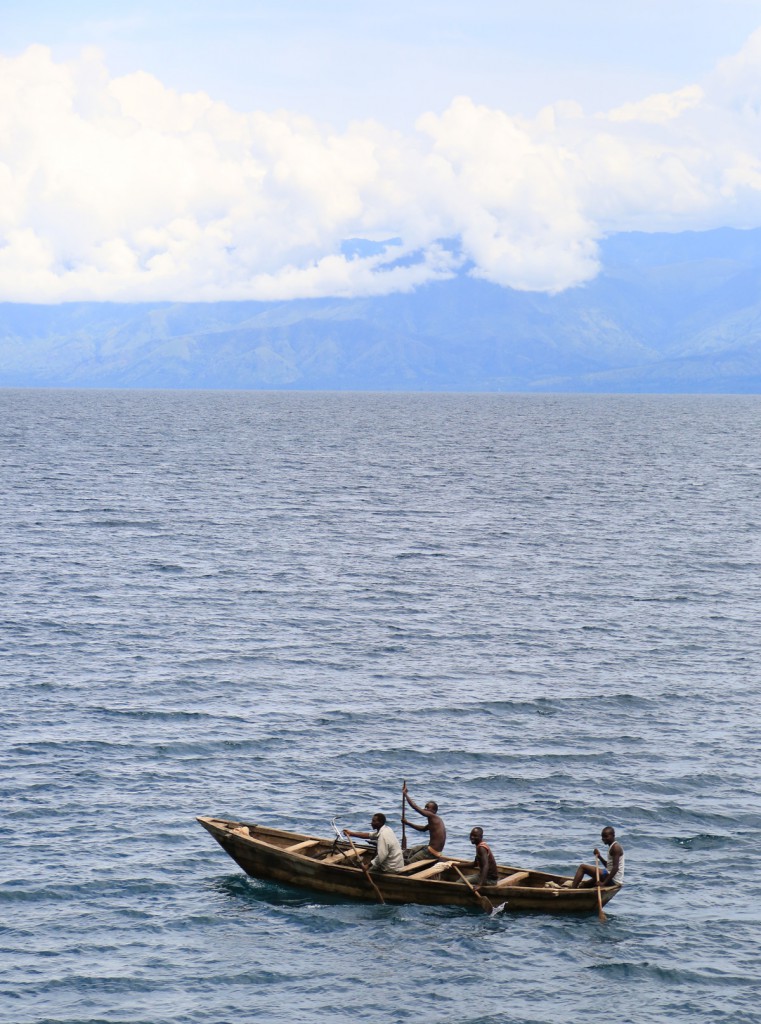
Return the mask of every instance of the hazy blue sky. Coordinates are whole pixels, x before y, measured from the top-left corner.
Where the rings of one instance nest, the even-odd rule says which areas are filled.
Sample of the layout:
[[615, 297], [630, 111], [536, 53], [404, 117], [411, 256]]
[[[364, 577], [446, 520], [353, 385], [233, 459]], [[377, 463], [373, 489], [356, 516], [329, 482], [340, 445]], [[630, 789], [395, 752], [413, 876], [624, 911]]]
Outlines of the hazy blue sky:
[[240, 110], [287, 108], [342, 125], [350, 118], [375, 117], [407, 129], [426, 110], [442, 110], [459, 93], [514, 114], [529, 115], [548, 103], [573, 98], [592, 112], [658, 92], [670, 91], [706, 76], [721, 57], [734, 53], [761, 23], [760, 0], [480, 0], [385, 0], [384, 4], [362, 0], [186, 0], [122, 3], [93, 0], [35, 0], [2, 2], [2, 52], [11, 56], [33, 43], [44, 43], [62, 60], [76, 56], [83, 46], [99, 46], [114, 76], [141, 69], [156, 75], [169, 87], [183, 91], [202, 90]]
[[[466, 260], [477, 275], [511, 287], [554, 291], [582, 282], [597, 273], [598, 240], [621, 230], [674, 230], [761, 226], [761, 1], [723, 0], [700, 4], [671, 0], [594, 0], [350, 2], [109, 2], [33, 0], [27, 4], [0, 2], [0, 299], [286, 298], [301, 295], [382, 293], [450, 275]], [[350, 259], [342, 255], [341, 242], [352, 237], [395, 240], [385, 254]], [[439, 243], [456, 238], [459, 251]]]

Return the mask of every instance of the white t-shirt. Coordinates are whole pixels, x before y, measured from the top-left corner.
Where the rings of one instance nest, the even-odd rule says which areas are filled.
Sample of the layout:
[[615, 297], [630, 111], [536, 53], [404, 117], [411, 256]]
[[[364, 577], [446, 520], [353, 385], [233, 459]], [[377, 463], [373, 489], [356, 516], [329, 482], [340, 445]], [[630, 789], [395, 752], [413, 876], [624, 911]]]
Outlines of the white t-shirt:
[[612, 874], [614, 858], [612, 853], [609, 848], [606, 863], [608, 874], [606, 880], [606, 884], [623, 884], [625, 869], [623, 848], [618, 863], [618, 869], [614, 878]]

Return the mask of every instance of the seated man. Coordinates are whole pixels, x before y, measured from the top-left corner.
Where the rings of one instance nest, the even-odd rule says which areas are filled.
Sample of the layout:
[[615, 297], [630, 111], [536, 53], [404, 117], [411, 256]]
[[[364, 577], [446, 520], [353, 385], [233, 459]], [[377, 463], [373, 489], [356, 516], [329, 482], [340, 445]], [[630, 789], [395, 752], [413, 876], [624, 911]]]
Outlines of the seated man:
[[[616, 841], [614, 827], [606, 826], [601, 833], [602, 840], [609, 848], [607, 859], [603, 857], [599, 850], [595, 847], [594, 852], [596, 863], [592, 865], [586, 864], [579, 865], [570, 888], [589, 887], [597, 884], [596, 878], [599, 870], [599, 885], [604, 886], [622, 885], [624, 877], [624, 852], [620, 843]], [[586, 875], [591, 876], [589, 881], [582, 881]], [[602, 869], [597, 865], [597, 861], [602, 862]]]
[[495, 885], [498, 880], [498, 868], [491, 849], [483, 840], [483, 829], [475, 826], [471, 831], [469, 838], [471, 843], [476, 847], [476, 857], [470, 866], [479, 868], [479, 875], [471, 881], [475, 881], [474, 889], [477, 894], [483, 885]]
[[352, 831], [347, 828], [342, 831], [346, 835], [377, 842], [377, 852], [369, 866], [370, 871], [391, 872], [396, 872], [404, 868], [404, 860], [400, 845], [394, 833], [386, 823], [386, 818], [384, 814], [378, 812], [371, 818], [371, 826], [373, 830], [371, 833]]
[[403, 797], [415, 811], [427, 818], [427, 823], [423, 825], [414, 824], [403, 815], [402, 822], [419, 832], [429, 832], [429, 842], [414, 846], [407, 850], [405, 856], [406, 863], [412, 863], [430, 858], [439, 858], [443, 850], [446, 840], [446, 830], [443, 820], [438, 814], [438, 805], [433, 801], [427, 802], [424, 808], [420, 808], [412, 799], [409, 794], [405, 783], [403, 787]]

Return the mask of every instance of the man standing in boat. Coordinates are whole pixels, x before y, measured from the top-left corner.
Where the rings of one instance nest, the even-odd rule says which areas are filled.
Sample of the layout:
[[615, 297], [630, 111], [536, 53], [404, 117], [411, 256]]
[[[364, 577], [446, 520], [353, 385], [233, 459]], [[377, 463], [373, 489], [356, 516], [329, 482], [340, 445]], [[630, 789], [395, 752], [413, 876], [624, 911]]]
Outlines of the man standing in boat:
[[479, 869], [479, 875], [475, 882], [474, 889], [477, 894], [483, 885], [495, 885], [498, 880], [498, 868], [493, 854], [490, 848], [484, 841], [482, 827], [474, 827], [471, 831], [469, 838], [471, 843], [476, 847], [476, 857], [470, 866]]
[[407, 803], [418, 813], [427, 818], [427, 825], [418, 825], [403, 816], [402, 822], [419, 832], [429, 832], [429, 842], [414, 846], [407, 850], [405, 859], [407, 864], [431, 858], [439, 858], [444, 848], [446, 840], [446, 830], [443, 820], [438, 814], [438, 806], [435, 801], [428, 801], [424, 808], [419, 807], [409, 795], [406, 783], [403, 784], [403, 796]]
[[[624, 877], [624, 852], [620, 843], [616, 840], [614, 827], [606, 826], [601, 833], [602, 840], [608, 847], [608, 857], [604, 857], [596, 847], [594, 851], [595, 859], [602, 863], [602, 867], [595, 865], [581, 864], [577, 870], [570, 888], [589, 887], [595, 885], [598, 872], [600, 885], [605, 886], [622, 885]], [[590, 875], [590, 880], [583, 883], [584, 875]]]
[[404, 866], [404, 859], [400, 845], [393, 831], [386, 823], [386, 816], [378, 811], [371, 819], [371, 826], [373, 830], [371, 833], [352, 831], [348, 829], [343, 829], [344, 835], [377, 842], [377, 853], [368, 868], [372, 871], [392, 873], [400, 871]]

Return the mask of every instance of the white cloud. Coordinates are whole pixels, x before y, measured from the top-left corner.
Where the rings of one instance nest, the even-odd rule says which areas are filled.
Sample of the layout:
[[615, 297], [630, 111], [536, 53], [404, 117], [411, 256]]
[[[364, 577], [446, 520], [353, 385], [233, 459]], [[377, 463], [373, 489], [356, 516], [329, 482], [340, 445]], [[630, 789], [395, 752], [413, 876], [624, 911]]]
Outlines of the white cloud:
[[720, 61], [708, 81], [708, 87], [717, 102], [729, 110], [758, 115], [761, 110], [761, 27], [747, 39], [743, 47], [735, 54]]
[[[44, 47], [32, 47], [17, 58], [0, 60], [0, 301], [285, 299], [306, 296], [384, 294], [452, 275], [465, 265], [475, 276], [518, 289], [557, 291], [589, 280], [598, 270], [597, 243], [606, 233], [635, 229], [649, 231], [761, 226], [761, 30], [734, 57], [721, 63], [706, 81], [589, 116], [576, 103], [557, 103], [530, 121], [457, 97], [443, 113], [421, 115], [415, 133], [405, 136], [374, 121], [356, 122], [342, 133], [291, 112], [239, 113], [201, 93], [179, 95], [143, 71], [111, 79], [97, 52], [87, 50], [74, 63], [56, 63]], [[401, 238], [385, 255], [342, 256], [343, 239]], [[440, 245], [442, 239], [457, 239], [458, 256]]]
[[686, 111], [698, 106], [704, 98], [703, 89], [697, 85], [691, 85], [674, 92], [654, 94], [639, 102], [628, 103], [610, 111], [607, 116], [609, 120], [616, 122], [635, 121], [654, 124], [667, 122], [677, 118]]

